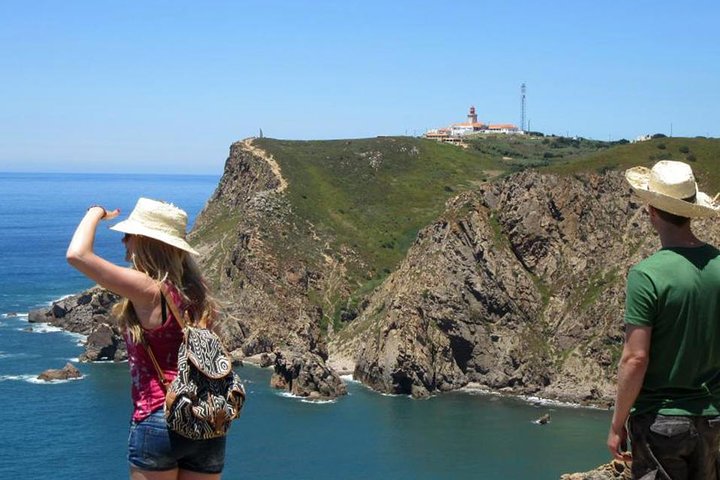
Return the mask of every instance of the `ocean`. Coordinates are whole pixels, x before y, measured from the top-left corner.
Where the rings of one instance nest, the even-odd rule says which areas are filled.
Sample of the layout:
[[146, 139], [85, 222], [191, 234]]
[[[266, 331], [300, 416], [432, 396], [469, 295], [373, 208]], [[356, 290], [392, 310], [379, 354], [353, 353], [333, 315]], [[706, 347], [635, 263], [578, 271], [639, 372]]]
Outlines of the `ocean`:
[[[220, 179], [216, 176], [36, 174], [0, 173], [0, 313], [0, 423], [0, 479], [127, 479], [126, 446], [131, 409], [127, 363], [77, 363], [84, 338], [46, 325], [28, 324], [26, 312], [93, 285], [66, 264], [64, 254], [77, 222], [92, 203], [121, 209], [121, 219], [127, 216], [140, 195], [170, 201], [188, 211], [191, 221], [200, 212]], [[562, 473], [585, 471], [610, 460], [604, 444], [611, 414], [607, 411], [570, 407], [476, 392], [455, 392], [421, 400], [378, 394], [347, 378], [349, 395], [329, 403], [310, 403], [269, 388], [270, 370], [247, 366], [237, 368], [248, 389], [248, 401], [240, 419], [233, 424], [228, 441], [224, 479], [558, 479]], [[124, 254], [119, 235], [102, 223], [94, 247], [99, 254], [121, 264]], [[82, 371], [83, 379], [53, 383], [38, 382], [35, 377], [47, 368], [61, 368], [70, 361]], [[541, 426], [532, 421], [548, 412], [552, 422]]]

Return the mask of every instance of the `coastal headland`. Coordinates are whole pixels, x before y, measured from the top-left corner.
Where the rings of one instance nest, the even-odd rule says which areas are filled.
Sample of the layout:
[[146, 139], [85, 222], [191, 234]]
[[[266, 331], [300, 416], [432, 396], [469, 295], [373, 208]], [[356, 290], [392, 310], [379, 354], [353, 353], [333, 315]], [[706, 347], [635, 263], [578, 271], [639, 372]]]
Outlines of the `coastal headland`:
[[[266, 365], [273, 365], [278, 358], [295, 358], [334, 386], [338, 374], [350, 374], [376, 391], [421, 397], [474, 385], [509, 394], [530, 395], [606, 408], [612, 405], [615, 368], [622, 344], [622, 310], [626, 269], [659, 246], [621, 175], [625, 167], [670, 158], [691, 161], [702, 186], [711, 192], [720, 189], [720, 175], [711, 166], [720, 153], [720, 139], [658, 138], [635, 144], [558, 137], [482, 135], [464, 149], [423, 139], [400, 137], [327, 141], [245, 140], [232, 144], [222, 179], [197, 220], [190, 237], [209, 281], [227, 309], [223, 331], [238, 359], [266, 354]], [[107, 312], [113, 296], [87, 293], [30, 316], [91, 335], [85, 359], [121, 359], [124, 349]], [[720, 242], [720, 227], [711, 221], [697, 227], [707, 241]], [[323, 396], [343, 389], [323, 389]]]

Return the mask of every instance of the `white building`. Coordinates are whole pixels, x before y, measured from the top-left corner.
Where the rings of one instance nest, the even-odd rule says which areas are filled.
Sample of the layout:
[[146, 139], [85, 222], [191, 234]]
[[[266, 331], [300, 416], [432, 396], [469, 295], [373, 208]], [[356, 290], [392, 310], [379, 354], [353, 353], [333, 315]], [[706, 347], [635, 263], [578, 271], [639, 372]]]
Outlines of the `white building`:
[[480, 133], [513, 134], [523, 134], [524, 132], [514, 125], [510, 124], [499, 124], [491, 125], [478, 121], [475, 107], [471, 106], [467, 116], [468, 120], [467, 122], [453, 124], [449, 127], [429, 130], [423, 135], [427, 138], [434, 139], [441, 141], [448, 141], [462, 137], [469, 134]]

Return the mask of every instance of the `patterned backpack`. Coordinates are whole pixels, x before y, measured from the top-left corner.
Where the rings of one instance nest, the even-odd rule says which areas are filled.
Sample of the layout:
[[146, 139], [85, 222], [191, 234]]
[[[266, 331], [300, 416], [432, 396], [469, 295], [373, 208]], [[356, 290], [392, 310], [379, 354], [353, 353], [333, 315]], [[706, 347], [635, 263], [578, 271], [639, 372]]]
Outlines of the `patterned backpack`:
[[245, 399], [245, 391], [239, 377], [232, 369], [232, 361], [216, 334], [209, 329], [190, 326], [188, 321], [187, 312], [181, 316], [165, 285], [163, 283], [163, 307], [167, 303], [176, 319], [183, 329], [184, 339], [179, 348], [178, 355], [178, 374], [172, 382], [167, 381], [149, 345], [144, 342], [146, 348], [160, 380], [166, 391], [165, 416], [169, 429], [187, 438], [196, 440], [213, 438], [226, 435], [233, 419], [239, 418]]

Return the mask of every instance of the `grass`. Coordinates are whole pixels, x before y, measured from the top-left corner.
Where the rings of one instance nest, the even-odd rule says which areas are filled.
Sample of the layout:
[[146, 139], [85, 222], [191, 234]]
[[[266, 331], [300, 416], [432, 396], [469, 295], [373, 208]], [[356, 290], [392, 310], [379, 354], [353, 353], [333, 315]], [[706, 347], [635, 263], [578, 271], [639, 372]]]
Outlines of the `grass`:
[[619, 280], [620, 278], [617, 272], [619, 268], [615, 267], [606, 272], [596, 272], [590, 279], [585, 287], [583, 294], [579, 301], [579, 305], [580, 311], [585, 311], [596, 302], [604, 290]]
[[487, 135], [481, 134], [470, 138], [467, 142], [470, 149], [502, 160], [504, 167], [510, 171], [515, 171], [530, 167], [536, 167], [547, 166], [559, 161], [565, 161], [578, 158], [613, 147], [613, 143], [581, 138], [520, 136], [510, 135]]
[[473, 183], [488, 176], [487, 172], [501, 167], [498, 161], [475, 152], [469, 152], [457, 147], [420, 139], [397, 137], [371, 139], [327, 141], [286, 141], [265, 139], [257, 140], [256, 144], [273, 155], [281, 167], [282, 173], [289, 183], [287, 194], [296, 218], [310, 221], [321, 237], [331, 239], [330, 251], [338, 252], [341, 244], [354, 250], [370, 269], [371, 273], [354, 271], [347, 272], [361, 284], [371, 279], [386, 275], [393, 270], [404, 257], [420, 229], [435, 219], [443, 211], [445, 201], [458, 192], [472, 187]]
[[609, 149], [582, 157], [559, 161], [541, 170], [561, 174], [569, 174], [590, 171], [602, 172], [608, 170], [624, 170], [633, 166], [640, 165], [650, 167], [659, 160], [666, 159], [685, 161], [691, 165], [696, 175], [700, 188], [712, 196], [720, 189], [720, 139], [694, 138], [660, 138], [638, 143], [617, 146]]

